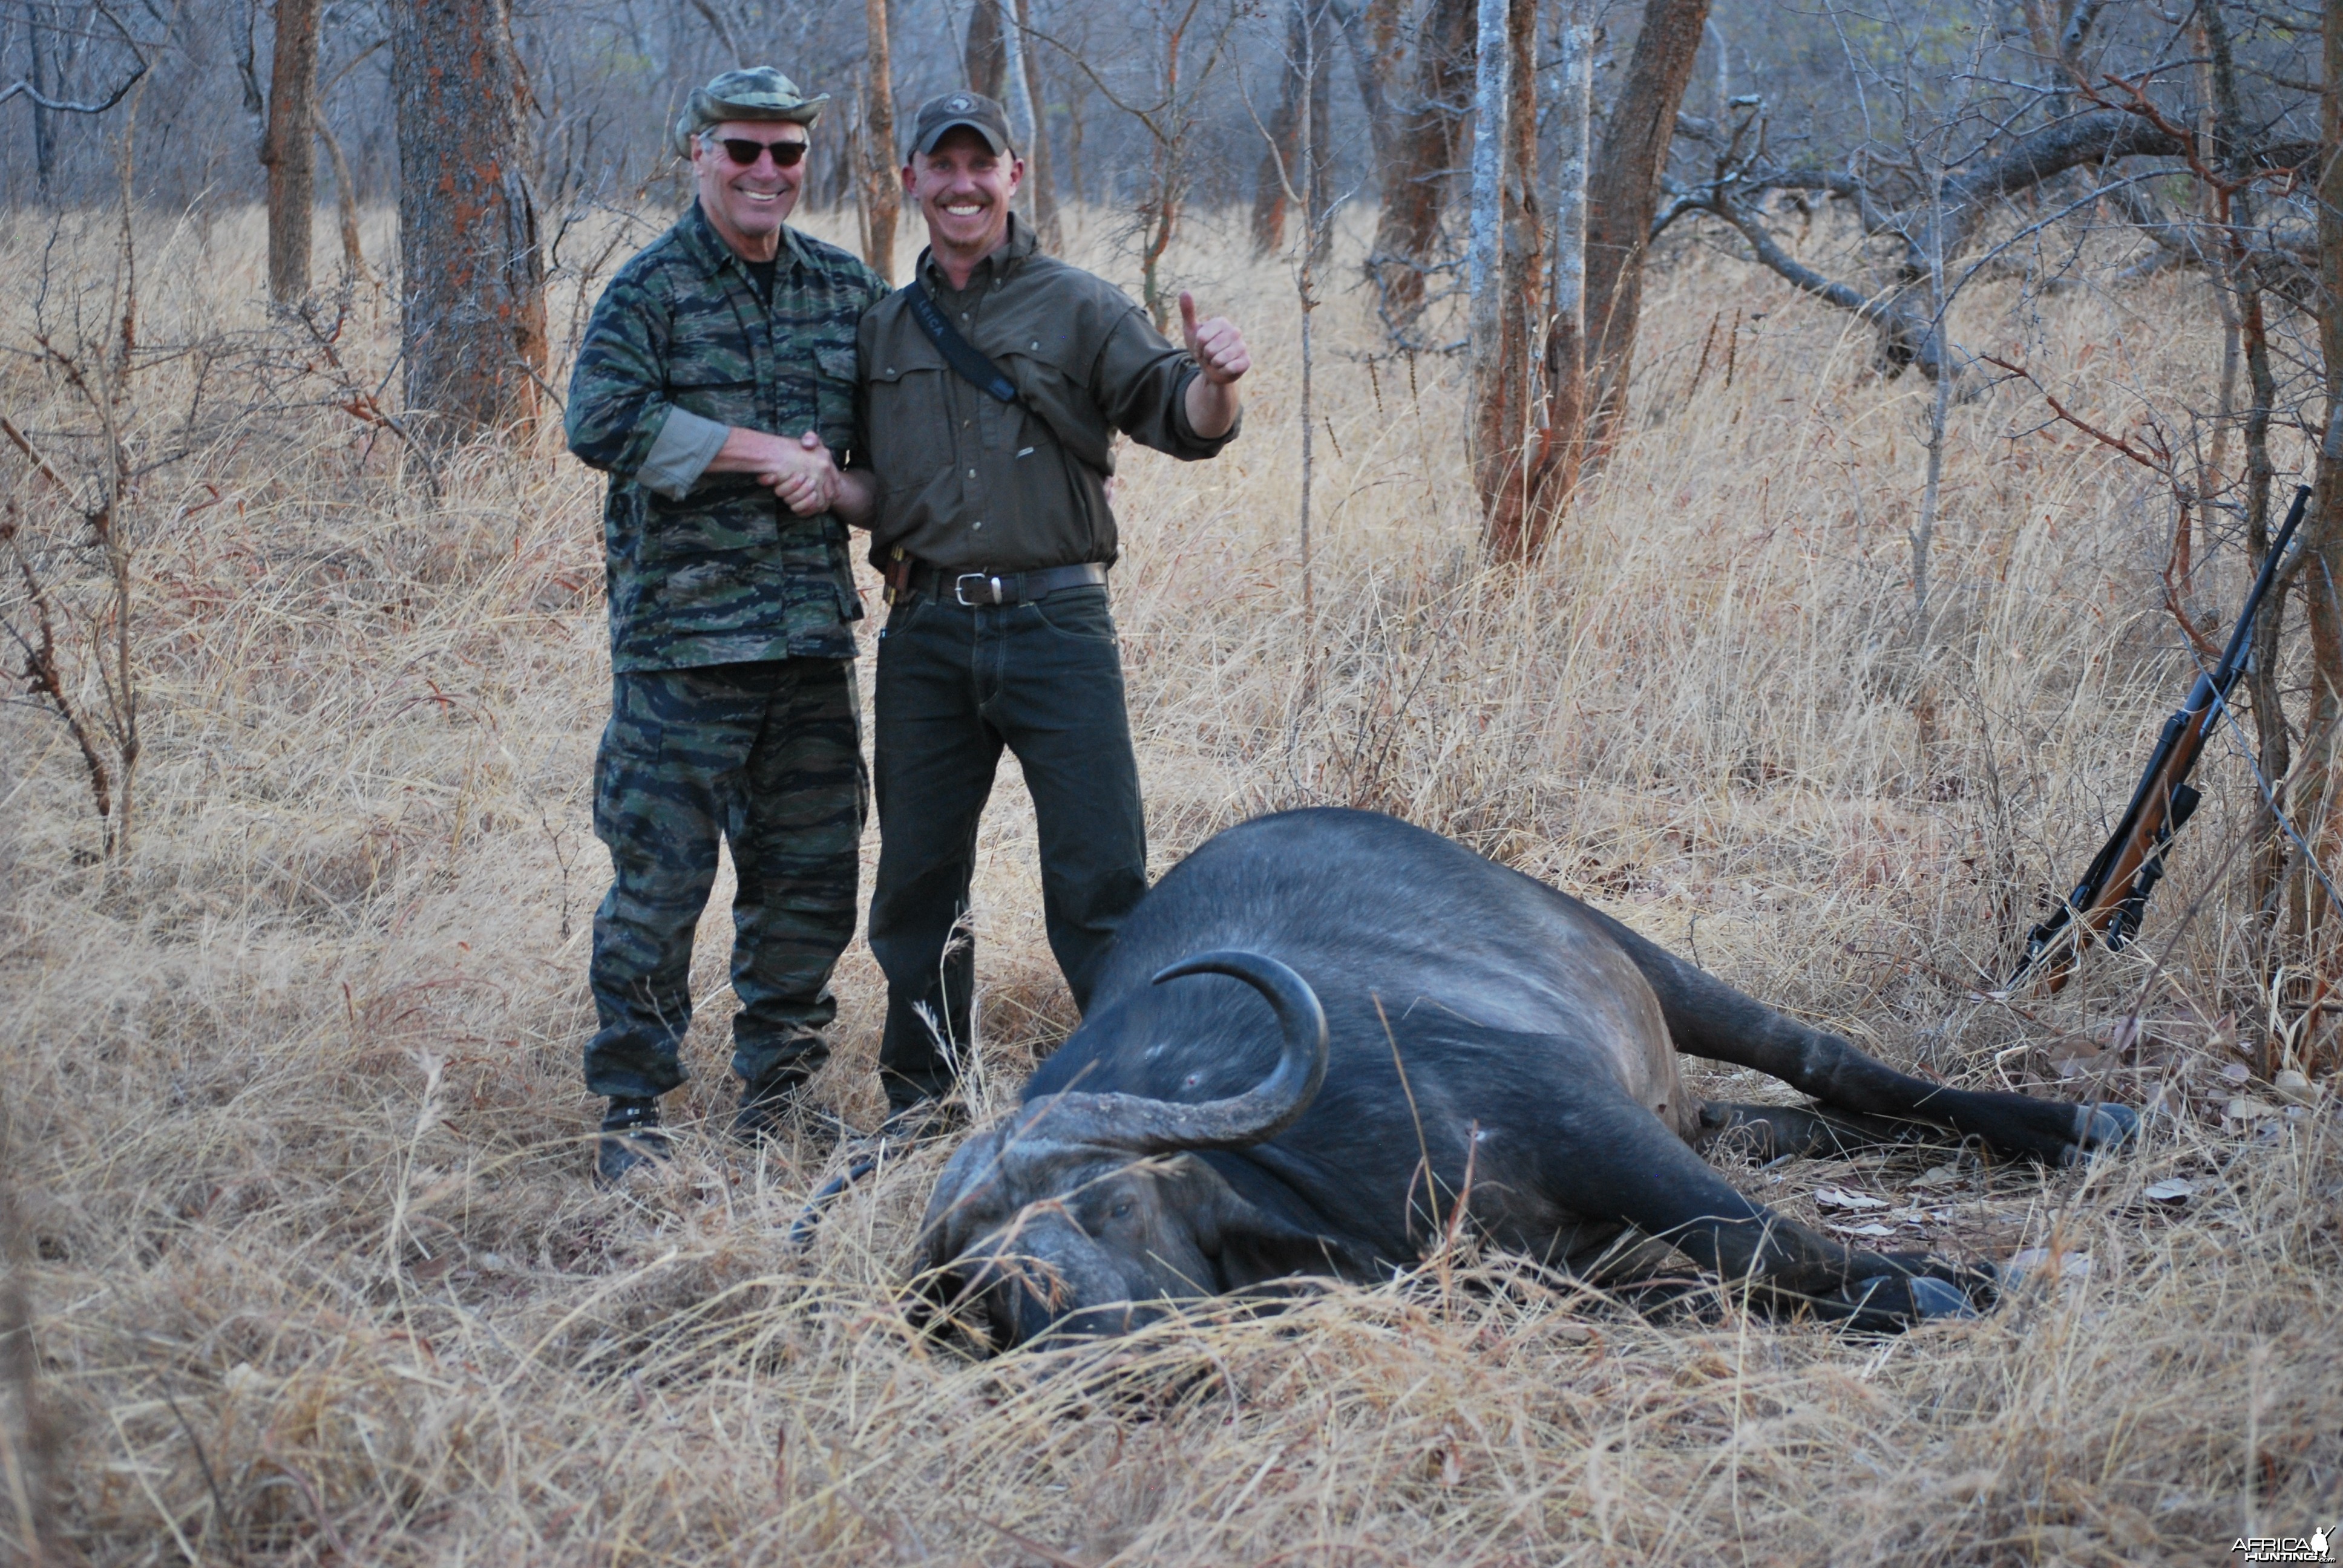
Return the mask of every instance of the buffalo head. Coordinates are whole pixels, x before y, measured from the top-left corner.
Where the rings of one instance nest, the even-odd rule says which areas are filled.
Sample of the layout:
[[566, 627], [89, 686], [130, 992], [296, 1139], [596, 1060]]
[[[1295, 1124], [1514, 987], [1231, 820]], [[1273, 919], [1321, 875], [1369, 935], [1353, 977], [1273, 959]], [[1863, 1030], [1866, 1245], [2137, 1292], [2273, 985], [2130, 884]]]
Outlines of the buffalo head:
[[1091, 1337], [1125, 1332], [1162, 1314], [1166, 1301], [1203, 1297], [1328, 1262], [1322, 1239], [1243, 1200], [1196, 1151], [1244, 1147], [1274, 1137], [1300, 1118], [1322, 1085], [1327, 1068], [1328, 1025], [1312, 990], [1285, 964], [1257, 953], [1226, 950], [1198, 955], [1157, 972], [1154, 983], [1201, 973], [1226, 974], [1254, 987], [1270, 1002], [1283, 1032], [1277, 1068], [1248, 1093], [1192, 1105], [1120, 1093], [1062, 1092], [1040, 1098], [968, 1140], [949, 1162], [926, 1211], [920, 1238], [919, 1290], [962, 1327], [1001, 1350], [1049, 1336]]

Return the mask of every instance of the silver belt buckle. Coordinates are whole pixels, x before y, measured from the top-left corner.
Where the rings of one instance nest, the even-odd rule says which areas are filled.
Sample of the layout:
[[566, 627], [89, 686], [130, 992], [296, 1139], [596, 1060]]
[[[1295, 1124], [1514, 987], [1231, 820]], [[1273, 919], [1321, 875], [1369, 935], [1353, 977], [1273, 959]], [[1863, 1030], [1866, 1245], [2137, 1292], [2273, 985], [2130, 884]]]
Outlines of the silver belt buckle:
[[[1001, 597], [1001, 580], [999, 577], [978, 573], [963, 573], [955, 578], [954, 594], [955, 601], [962, 607], [972, 608], [986, 604], [998, 605], [1002, 602]], [[990, 597], [972, 601], [968, 598], [966, 585], [972, 580], [984, 585]]]

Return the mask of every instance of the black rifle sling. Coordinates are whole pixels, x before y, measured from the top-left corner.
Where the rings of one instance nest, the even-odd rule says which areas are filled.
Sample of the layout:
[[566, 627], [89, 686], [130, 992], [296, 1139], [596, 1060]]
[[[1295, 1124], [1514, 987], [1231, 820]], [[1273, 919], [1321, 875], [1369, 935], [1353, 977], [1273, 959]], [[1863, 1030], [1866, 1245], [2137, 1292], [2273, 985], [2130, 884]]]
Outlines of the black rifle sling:
[[901, 291], [906, 305], [918, 325], [956, 373], [966, 381], [1002, 404], [1016, 405], [1021, 403], [1015, 384], [990, 359], [959, 335], [920, 283], [915, 280]]
[[1061, 451], [1071, 457], [1084, 448], [1070, 441], [1043, 409], [1022, 399], [1014, 382], [999, 367], [959, 334], [920, 284], [916, 281], [900, 290], [907, 307], [930, 340], [959, 377], [1001, 404], [1022, 408], [1044, 428]]

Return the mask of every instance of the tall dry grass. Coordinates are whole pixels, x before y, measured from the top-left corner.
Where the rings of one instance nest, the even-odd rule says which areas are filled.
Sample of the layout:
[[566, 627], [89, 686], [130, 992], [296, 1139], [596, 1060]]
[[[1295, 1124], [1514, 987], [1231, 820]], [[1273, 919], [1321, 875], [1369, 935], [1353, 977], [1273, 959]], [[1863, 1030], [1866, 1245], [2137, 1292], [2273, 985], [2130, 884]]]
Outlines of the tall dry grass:
[[[607, 1197], [586, 1182], [587, 927], [607, 866], [588, 830], [588, 768], [607, 699], [597, 481], [545, 438], [458, 458], [431, 488], [397, 443], [324, 395], [387, 374], [396, 322], [362, 292], [330, 373], [258, 313], [260, 234], [254, 216], [142, 232], [145, 342], [216, 344], [206, 407], [185, 417], [200, 356], [157, 357], [126, 404], [161, 466], [141, 480], [136, 639], [148, 701], [137, 839], [106, 866], [75, 752], [36, 704], [0, 707], [7, 1181], [38, 1357], [1, 1399], [0, 1531], [40, 1507], [13, 1478], [54, 1470], [55, 1556], [96, 1563], [2206, 1563], [2241, 1533], [2303, 1533], [2343, 1517], [2338, 1141], [2325, 1111], [2227, 1119], [2230, 1068], [2269, 1025], [2246, 960], [2236, 849], [2251, 786], [2224, 754], [2142, 944], [2050, 1000], [1986, 999], [2015, 921], [2093, 848], [2187, 668], [2150, 589], [2165, 523], [2125, 471], [2078, 439], [2007, 437], [2036, 414], [2006, 391], [1955, 410], [1933, 652], [1910, 647], [1905, 535], [1918, 498], [1924, 387], [1876, 380], [1846, 323], [1718, 258], [1684, 257], [1654, 288], [1632, 431], [1544, 566], [1517, 583], [1477, 563], [1454, 364], [1385, 358], [1356, 299], [1321, 312], [1314, 625], [1299, 609], [1294, 316], [1285, 278], [1202, 237], [1181, 260], [1256, 344], [1244, 437], [1213, 465], [1130, 461], [1117, 589], [1157, 866], [1256, 811], [1327, 800], [1393, 810], [1582, 894], [1765, 998], [1926, 1072], [2157, 1102], [2137, 1151], [2047, 1176], [1936, 1153], [1738, 1171], [1745, 1189], [1819, 1223], [1885, 1222], [1910, 1244], [2036, 1266], [1998, 1314], [1878, 1341], [1717, 1311], [1657, 1324], [1467, 1249], [1380, 1289], [1333, 1289], [1272, 1322], [1195, 1315], [1141, 1335], [1114, 1368], [1071, 1376], [1041, 1357], [973, 1364], [908, 1329], [893, 1293], [940, 1150], [908, 1159], [841, 1201], [807, 1255], [782, 1235], [829, 1156], [727, 1143], [721, 898], [704, 926], [681, 1155], [669, 1181]], [[2216, 350], [2198, 283], [2167, 278], [2116, 295], [1978, 298], [1964, 328], [2088, 383], [2085, 401], [2120, 420], [2129, 394], [2200, 405]], [[978, 909], [990, 1103], [1071, 1020], [1041, 932], [1029, 811], [1011, 771], [985, 828]], [[881, 986], [860, 948], [845, 959], [827, 1101], [868, 1126]], [[12, 276], [45, 276], [47, 319], [106, 289], [104, 234], [58, 240], [20, 217], [0, 241]], [[0, 402], [62, 452], [85, 423], [52, 373], [12, 357]], [[27, 523], [54, 524], [56, 501], [10, 457], [0, 478]], [[31, 342], [33, 300], [11, 291], [0, 342]], [[1865, 1214], [1816, 1208], [1821, 1185], [1887, 1199]], [[2132, 1014], [2148, 1021], [2122, 1051], [2091, 1052]]]

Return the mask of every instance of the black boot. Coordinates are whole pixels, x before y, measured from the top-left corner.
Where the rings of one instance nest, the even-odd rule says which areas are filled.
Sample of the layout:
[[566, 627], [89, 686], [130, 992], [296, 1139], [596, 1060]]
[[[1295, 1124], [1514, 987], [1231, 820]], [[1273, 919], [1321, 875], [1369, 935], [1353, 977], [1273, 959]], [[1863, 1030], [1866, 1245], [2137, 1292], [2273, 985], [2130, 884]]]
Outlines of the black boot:
[[668, 1140], [662, 1129], [656, 1098], [612, 1097], [600, 1125], [595, 1170], [596, 1184], [606, 1189], [617, 1186], [637, 1166], [664, 1162], [670, 1157]]
[[743, 1089], [732, 1125], [735, 1139], [749, 1145], [767, 1139], [796, 1139], [806, 1152], [820, 1154], [836, 1143], [843, 1128], [835, 1115], [806, 1104], [801, 1098], [804, 1080], [792, 1078]]
[[906, 1104], [894, 1105], [876, 1134], [881, 1141], [900, 1146], [911, 1146], [950, 1136], [965, 1129], [970, 1121], [965, 1103], [957, 1098], [947, 1100], [922, 1098]]

